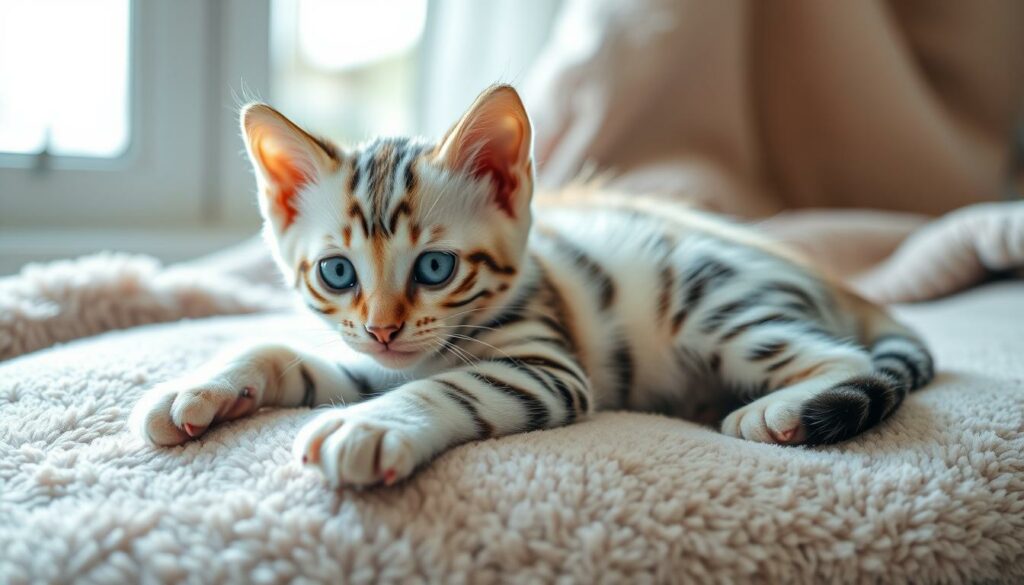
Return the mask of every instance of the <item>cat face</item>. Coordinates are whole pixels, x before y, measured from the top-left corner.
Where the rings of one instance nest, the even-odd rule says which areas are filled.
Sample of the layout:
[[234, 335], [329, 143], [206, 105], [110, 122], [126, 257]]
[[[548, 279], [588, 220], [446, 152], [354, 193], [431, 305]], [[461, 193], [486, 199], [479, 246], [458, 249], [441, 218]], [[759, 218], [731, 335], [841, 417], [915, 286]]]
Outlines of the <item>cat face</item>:
[[265, 236], [280, 267], [311, 309], [336, 326], [349, 346], [391, 368], [410, 368], [440, 349], [456, 335], [458, 326], [491, 312], [504, 303], [519, 271], [531, 222], [530, 205], [533, 187], [531, 125], [517, 93], [509, 86], [498, 86], [485, 91], [437, 145], [410, 139], [380, 139], [351, 150], [340, 149], [310, 135], [265, 104], [252, 104], [242, 110], [242, 125], [248, 152], [256, 171]]

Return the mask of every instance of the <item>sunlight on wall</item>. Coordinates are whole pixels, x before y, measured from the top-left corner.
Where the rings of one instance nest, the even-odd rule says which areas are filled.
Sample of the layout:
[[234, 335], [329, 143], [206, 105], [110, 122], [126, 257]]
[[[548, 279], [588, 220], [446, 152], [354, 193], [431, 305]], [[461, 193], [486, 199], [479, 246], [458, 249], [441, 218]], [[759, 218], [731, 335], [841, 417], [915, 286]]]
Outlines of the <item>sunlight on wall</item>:
[[123, 153], [129, 144], [128, 73], [129, 27], [129, 0], [2, 0], [0, 4], [0, 153], [37, 153], [47, 148], [50, 154], [96, 157], [115, 157]]
[[426, 19], [426, 0], [377, 0], [370, 2], [363, 0], [304, 0], [298, 4], [298, 40], [301, 54], [311, 66], [324, 71], [337, 71], [366, 65], [405, 53], [414, 48], [422, 35]]

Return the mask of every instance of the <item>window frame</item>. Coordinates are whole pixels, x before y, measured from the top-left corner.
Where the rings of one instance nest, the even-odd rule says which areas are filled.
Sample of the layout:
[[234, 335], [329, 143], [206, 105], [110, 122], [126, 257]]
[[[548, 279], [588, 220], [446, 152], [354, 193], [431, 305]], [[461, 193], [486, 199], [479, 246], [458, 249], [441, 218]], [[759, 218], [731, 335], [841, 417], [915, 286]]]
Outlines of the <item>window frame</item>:
[[91, 229], [127, 228], [182, 229], [209, 226], [255, 227], [258, 223], [252, 196], [252, 179], [242, 158], [235, 107], [243, 94], [266, 94], [269, 75], [269, 0], [176, 0], [172, 2], [131, 1], [129, 7], [129, 145], [123, 154], [114, 158], [48, 155], [42, 162], [39, 155], [0, 153], [0, 229], [7, 231], [67, 227]]

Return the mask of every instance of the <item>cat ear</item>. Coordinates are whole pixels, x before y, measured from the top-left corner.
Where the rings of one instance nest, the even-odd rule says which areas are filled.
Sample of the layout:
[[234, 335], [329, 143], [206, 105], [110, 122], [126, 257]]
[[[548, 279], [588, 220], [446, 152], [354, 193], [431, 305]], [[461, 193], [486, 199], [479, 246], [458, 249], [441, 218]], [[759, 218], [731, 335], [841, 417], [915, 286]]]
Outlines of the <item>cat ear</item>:
[[245, 106], [241, 112], [241, 125], [246, 143], [247, 152], [257, 174], [260, 191], [260, 205], [265, 217], [280, 231], [287, 229], [297, 215], [297, 195], [301, 188], [315, 180], [318, 175], [336, 166], [336, 153], [333, 146], [313, 137], [268, 105], [256, 103]]
[[477, 178], [489, 178], [493, 186], [493, 199], [500, 209], [513, 218], [528, 205], [532, 192], [532, 131], [530, 121], [518, 93], [511, 86], [499, 85], [484, 91], [461, 119], [443, 138], [439, 148], [439, 158], [446, 167], [454, 171], [468, 173]]

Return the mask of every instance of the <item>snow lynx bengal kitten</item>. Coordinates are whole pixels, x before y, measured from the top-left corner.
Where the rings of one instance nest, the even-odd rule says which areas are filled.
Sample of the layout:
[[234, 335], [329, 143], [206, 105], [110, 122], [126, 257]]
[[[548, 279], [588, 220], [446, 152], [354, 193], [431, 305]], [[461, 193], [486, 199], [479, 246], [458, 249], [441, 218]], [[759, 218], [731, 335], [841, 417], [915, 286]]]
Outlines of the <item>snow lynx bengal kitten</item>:
[[197, 372], [154, 388], [135, 406], [130, 425], [153, 445], [176, 445], [201, 435], [212, 425], [245, 416], [264, 406], [346, 405], [319, 411], [297, 435], [293, 449], [300, 462], [319, 468], [334, 486], [392, 484], [448, 448], [467, 441], [569, 424], [599, 409], [662, 410], [689, 417], [722, 402], [743, 403], [721, 422], [722, 433], [750, 440], [782, 444], [821, 444], [847, 440], [889, 416], [911, 390], [930, 382], [933, 360], [920, 340], [885, 313], [738, 227], [669, 204], [589, 193], [534, 202], [531, 123], [515, 90], [498, 85], [486, 91], [437, 145], [405, 138], [383, 139], [346, 151], [310, 135], [264, 104], [247, 105], [240, 116], [248, 152], [256, 170], [266, 238], [280, 267], [303, 300], [359, 354], [362, 360], [344, 362], [284, 344], [255, 344], [231, 350]]

